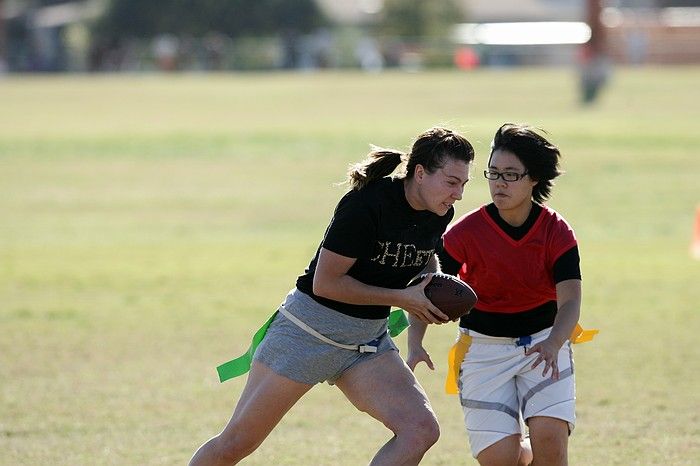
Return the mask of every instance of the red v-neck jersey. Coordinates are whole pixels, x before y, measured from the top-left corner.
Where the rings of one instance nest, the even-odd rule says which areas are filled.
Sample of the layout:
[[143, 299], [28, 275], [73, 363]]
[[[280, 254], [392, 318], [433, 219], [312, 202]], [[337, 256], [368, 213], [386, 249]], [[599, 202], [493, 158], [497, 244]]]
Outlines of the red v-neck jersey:
[[574, 231], [564, 218], [552, 209], [545, 206], [526, 235], [519, 240], [514, 240], [497, 225], [483, 206], [463, 216], [450, 226], [444, 236], [444, 248], [454, 259], [463, 264], [459, 272], [460, 278], [470, 284], [478, 296], [477, 308], [482, 311], [498, 313], [516, 313], [531, 309], [556, 299], [556, 291], [553, 273], [554, 263], [562, 254], [577, 244]]

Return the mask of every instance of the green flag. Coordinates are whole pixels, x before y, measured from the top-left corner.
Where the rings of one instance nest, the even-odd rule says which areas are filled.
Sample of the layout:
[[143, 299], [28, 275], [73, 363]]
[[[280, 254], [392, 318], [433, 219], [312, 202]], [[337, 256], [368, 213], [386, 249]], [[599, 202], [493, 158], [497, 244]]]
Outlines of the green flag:
[[397, 336], [410, 325], [404, 311], [401, 309], [396, 309], [390, 313], [388, 321], [388, 327], [389, 333], [392, 338]]
[[[247, 373], [250, 369], [254, 353], [266, 334], [269, 326], [277, 315], [277, 310], [257, 331], [253, 337], [251, 344], [248, 350], [242, 355], [217, 367], [220, 383]], [[410, 325], [403, 310], [398, 309], [391, 312], [388, 321], [388, 329], [389, 333], [392, 337], [396, 337]]]
[[273, 314], [254, 335], [248, 351], [241, 356], [225, 363], [217, 367], [217, 371], [221, 382], [228, 380], [247, 373], [250, 369], [254, 353], [260, 343], [263, 339], [269, 326], [277, 315], [277, 310]]

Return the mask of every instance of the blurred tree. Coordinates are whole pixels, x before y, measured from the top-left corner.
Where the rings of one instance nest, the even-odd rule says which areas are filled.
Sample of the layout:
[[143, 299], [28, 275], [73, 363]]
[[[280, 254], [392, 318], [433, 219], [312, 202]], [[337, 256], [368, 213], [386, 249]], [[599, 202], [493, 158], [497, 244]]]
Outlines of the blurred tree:
[[453, 0], [433, 0], [429, 1], [417, 0], [386, 0], [384, 8], [384, 18], [380, 26], [381, 31], [385, 34], [407, 38], [443, 38], [447, 36], [451, 26], [463, 20], [462, 13]]
[[383, 18], [377, 27], [378, 31], [384, 38], [385, 59], [388, 66], [400, 66], [406, 69], [413, 70], [425, 66], [453, 66], [453, 60], [454, 44], [449, 36], [453, 25], [464, 21], [464, 15], [454, 0], [433, 0], [429, 1], [415, 0], [385, 0]]
[[3, 11], [3, 0], [0, 0], [0, 74], [5, 73], [7, 66], [6, 50], [5, 25]]
[[323, 23], [322, 16], [314, 0], [112, 0], [102, 20], [96, 25], [95, 32], [102, 40], [116, 40], [122, 37], [150, 38], [160, 34], [189, 34], [199, 36], [212, 32], [217, 32], [233, 37], [267, 34], [289, 31], [305, 32]]

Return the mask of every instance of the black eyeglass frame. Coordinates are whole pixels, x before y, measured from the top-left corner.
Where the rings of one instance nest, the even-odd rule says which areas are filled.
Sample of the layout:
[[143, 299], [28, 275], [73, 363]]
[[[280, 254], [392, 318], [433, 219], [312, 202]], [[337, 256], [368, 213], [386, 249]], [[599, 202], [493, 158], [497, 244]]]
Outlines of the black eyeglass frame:
[[521, 174], [516, 172], [498, 172], [491, 170], [486, 169], [483, 173], [486, 179], [492, 181], [498, 180], [500, 178], [507, 182], [513, 182], [518, 181], [528, 175], [527, 171]]

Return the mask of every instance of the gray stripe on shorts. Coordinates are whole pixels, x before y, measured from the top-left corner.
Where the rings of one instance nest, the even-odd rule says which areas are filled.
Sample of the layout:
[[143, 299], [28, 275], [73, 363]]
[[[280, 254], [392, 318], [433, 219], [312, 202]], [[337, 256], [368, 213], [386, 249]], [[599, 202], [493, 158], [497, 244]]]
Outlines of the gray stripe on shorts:
[[490, 402], [467, 399], [462, 399], [461, 402], [462, 406], [466, 408], [476, 409], [491, 410], [500, 411], [505, 413], [511, 416], [517, 420], [519, 417], [517, 410], [510, 407], [504, 404], [495, 402]]
[[571, 377], [573, 372], [571, 368], [567, 368], [559, 373], [559, 379], [555, 380], [550, 378], [538, 384], [532, 388], [527, 392], [523, 398], [522, 405], [521, 407], [523, 412], [529, 400], [538, 392], [558, 381], [566, 378]]

